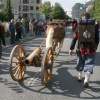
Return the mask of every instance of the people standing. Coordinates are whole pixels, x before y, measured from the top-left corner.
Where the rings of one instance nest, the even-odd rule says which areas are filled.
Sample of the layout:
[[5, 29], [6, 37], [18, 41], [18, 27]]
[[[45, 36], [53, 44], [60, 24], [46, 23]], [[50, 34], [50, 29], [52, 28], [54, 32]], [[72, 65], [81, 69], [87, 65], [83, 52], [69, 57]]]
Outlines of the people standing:
[[38, 35], [38, 21], [36, 20], [34, 25], [35, 29], [35, 35]]
[[29, 34], [32, 35], [33, 35], [33, 29], [34, 25], [33, 27], [33, 22], [34, 21], [30, 20], [29, 25]]
[[10, 38], [10, 44], [15, 44], [15, 24], [14, 19], [11, 19], [11, 21], [9, 25]]
[[72, 55], [73, 51], [74, 48], [77, 40], [78, 38], [77, 51], [76, 49], [77, 59], [77, 64], [76, 69], [78, 72], [78, 80], [81, 81], [82, 81], [82, 71], [84, 70], [85, 73], [84, 86], [87, 87], [89, 86], [89, 82], [91, 74], [93, 74], [94, 63], [96, 51], [97, 48], [99, 43], [99, 33], [97, 23], [95, 26], [95, 20], [91, 19], [90, 20], [90, 15], [87, 13], [85, 13], [82, 20], [81, 18], [78, 23], [77, 29], [76, 29], [74, 34], [73, 39], [70, 46], [69, 54]]
[[5, 29], [1, 22], [0, 23], [0, 59], [2, 55], [2, 46], [5, 47], [6, 46], [4, 34]]
[[21, 21], [22, 31], [22, 38], [25, 38], [26, 37], [26, 33], [25, 29], [26, 25], [25, 20], [23, 17]]
[[77, 26], [77, 20], [73, 19], [72, 24], [72, 31], [74, 32]]
[[16, 27], [16, 34], [17, 32], [15, 40], [18, 41], [19, 41], [20, 37], [21, 39], [22, 27], [20, 21], [20, 19], [17, 19], [17, 21], [15, 25]]
[[29, 23], [28, 19], [25, 18], [25, 30], [26, 36], [28, 34], [29, 30]]
[[38, 25], [37, 34], [40, 35], [41, 35], [42, 27], [42, 20], [40, 20], [38, 21]]

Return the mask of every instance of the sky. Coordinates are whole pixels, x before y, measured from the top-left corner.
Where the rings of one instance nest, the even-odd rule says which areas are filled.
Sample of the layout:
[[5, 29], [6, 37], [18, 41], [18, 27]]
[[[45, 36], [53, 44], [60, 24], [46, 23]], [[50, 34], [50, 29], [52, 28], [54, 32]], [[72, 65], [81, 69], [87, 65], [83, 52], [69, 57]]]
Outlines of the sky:
[[44, 1], [50, 1], [53, 6], [55, 3], [58, 3], [62, 6], [65, 11], [71, 11], [73, 9], [71, 9], [75, 4], [76, 3], [80, 3], [84, 4], [89, 1], [91, 0], [42, 0], [42, 4]]

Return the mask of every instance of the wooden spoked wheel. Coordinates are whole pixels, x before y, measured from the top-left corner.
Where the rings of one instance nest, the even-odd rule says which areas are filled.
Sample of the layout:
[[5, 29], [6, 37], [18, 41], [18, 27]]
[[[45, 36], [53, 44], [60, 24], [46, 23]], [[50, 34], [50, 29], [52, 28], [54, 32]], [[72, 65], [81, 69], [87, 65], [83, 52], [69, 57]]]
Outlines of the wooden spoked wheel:
[[26, 65], [25, 67], [22, 63], [22, 60], [26, 57], [26, 53], [24, 47], [20, 45], [16, 45], [12, 50], [10, 55], [9, 64], [10, 68], [9, 66], [10, 72], [10, 74], [12, 78], [14, 81], [19, 81], [23, 79], [21, 78], [23, 78], [26, 71]]
[[47, 49], [44, 55], [42, 62], [41, 74], [41, 78], [42, 82], [44, 85], [48, 85], [49, 81], [50, 81], [53, 68], [53, 51], [52, 47], [51, 47]]
[[55, 47], [54, 53], [54, 57], [57, 57], [58, 56], [60, 51], [61, 51], [63, 44], [64, 39], [63, 39], [59, 41], [58, 41], [56, 46]]

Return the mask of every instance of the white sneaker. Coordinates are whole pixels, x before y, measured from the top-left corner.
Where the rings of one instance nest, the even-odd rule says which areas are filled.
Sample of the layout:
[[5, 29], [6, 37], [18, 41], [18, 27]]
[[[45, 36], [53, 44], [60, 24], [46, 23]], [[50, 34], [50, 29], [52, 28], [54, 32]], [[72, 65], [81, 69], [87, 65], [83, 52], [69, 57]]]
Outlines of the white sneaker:
[[82, 71], [78, 72], [78, 81], [81, 82], [82, 80]]
[[89, 81], [91, 73], [89, 72], [88, 71], [85, 75], [84, 84], [85, 87], [88, 87], [89, 85]]

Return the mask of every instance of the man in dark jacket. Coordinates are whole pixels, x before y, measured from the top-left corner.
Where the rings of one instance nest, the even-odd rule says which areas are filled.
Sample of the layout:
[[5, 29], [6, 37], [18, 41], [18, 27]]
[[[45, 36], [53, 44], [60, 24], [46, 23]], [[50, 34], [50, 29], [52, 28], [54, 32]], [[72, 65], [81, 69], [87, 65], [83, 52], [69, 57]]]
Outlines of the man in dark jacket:
[[[99, 26], [95, 25], [95, 19], [94, 21], [90, 19], [90, 15], [87, 13], [85, 13], [82, 20], [80, 21], [80, 25], [78, 24], [77, 28], [74, 34], [73, 39], [70, 46], [69, 54], [72, 55], [73, 50], [75, 46], [77, 40], [78, 38], [77, 51], [76, 49], [77, 59], [77, 64], [76, 69], [78, 72], [78, 80], [81, 81], [82, 79], [82, 71], [84, 70], [85, 73], [84, 86], [87, 87], [89, 86], [89, 82], [90, 76], [93, 72], [94, 63], [96, 51], [97, 48], [99, 43], [99, 34], [98, 27]], [[81, 27], [82, 25], [82, 29]], [[80, 30], [81, 30], [81, 31], [78, 31]], [[82, 31], [82, 35], [81, 32]], [[80, 37], [81, 36], [81, 39]]]
[[15, 26], [14, 19], [11, 19], [11, 21], [9, 25], [10, 38], [10, 44], [15, 44]]
[[18, 19], [15, 25], [16, 29], [16, 34], [17, 32], [16, 36], [15, 41], [19, 41], [20, 37], [21, 39], [22, 28], [21, 24], [20, 19]]

